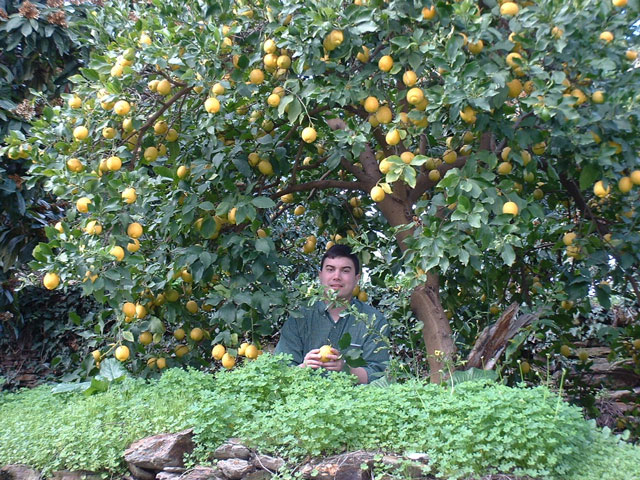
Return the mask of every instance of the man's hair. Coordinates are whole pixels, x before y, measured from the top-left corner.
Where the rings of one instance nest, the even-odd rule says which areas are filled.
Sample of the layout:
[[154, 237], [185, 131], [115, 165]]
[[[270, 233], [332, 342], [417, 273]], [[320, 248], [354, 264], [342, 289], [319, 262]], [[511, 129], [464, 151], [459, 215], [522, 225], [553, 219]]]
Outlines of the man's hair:
[[321, 262], [321, 270], [323, 269], [325, 261], [327, 258], [331, 259], [344, 257], [345, 258], [349, 258], [353, 262], [356, 272], [356, 274], [360, 274], [360, 263], [358, 257], [354, 254], [349, 246], [345, 245], [337, 244], [328, 249], [323, 256]]

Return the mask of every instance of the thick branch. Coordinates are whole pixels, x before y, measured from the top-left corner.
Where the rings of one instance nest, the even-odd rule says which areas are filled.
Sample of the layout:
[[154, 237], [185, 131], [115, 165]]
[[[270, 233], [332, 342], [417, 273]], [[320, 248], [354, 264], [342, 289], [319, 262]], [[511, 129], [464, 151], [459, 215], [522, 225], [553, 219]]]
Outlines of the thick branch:
[[289, 193], [309, 191], [316, 189], [322, 190], [331, 188], [349, 190], [365, 190], [365, 186], [360, 182], [356, 182], [328, 179], [317, 180], [289, 186], [272, 194], [270, 198], [275, 199]]

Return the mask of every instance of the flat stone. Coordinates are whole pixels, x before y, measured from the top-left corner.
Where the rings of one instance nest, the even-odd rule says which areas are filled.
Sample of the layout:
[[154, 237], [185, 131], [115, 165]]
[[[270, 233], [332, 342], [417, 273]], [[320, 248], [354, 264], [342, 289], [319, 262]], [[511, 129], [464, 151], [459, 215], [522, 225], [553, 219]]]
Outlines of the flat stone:
[[155, 480], [157, 471], [140, 467], [134, 464], [129, 462], [128, 465], [129, 470], [135, 479], [140, 480]]
[[225, 480], [222, 474], [219, 469], [210, 467], [200, 466], [196, 466], [195, 468], [182, 476], [179, 480]]
[[66, 470], [62, 471], [57, 471], [53, 472], [52, 480], [102, 480], [102, 475], [95, 472], [81, 470], [77, 471], [69, 471]]
[[265, 470], [257, 470], [255, 471], [250, 473], [246, 475], [243, 479], [244, 480], [267, 480], [271, 478], [272, 478], [272, 474], [269, 472]]
[[220, 460], [217, 464], [217, 466], [223, 474], [226, 477], [231, 480], [238, 480], [242, 478], [249, 473], [253, 471], [255, 467], [251, 463], [246, 460], [235, 458], [230, 459]]
[[182, 473], [186, 471], [187, 471], [187, 469], [183, 467], [179, 467], [167, 466], [168, 467], [164, 467], [163, 470], [164, 472], [173, 473]]
[[256, 455], [253, 461], [253, 465], [257, 468], [267, 470], [271, 472], [276, 472], [280, 470], [284, 466], [285, 462], [282, 458], [278, 457], [273, 457], [266, 455]]
[[181, 479], [182, 474], [180, 473], [173, 473], [164, 471], [160, 471], [156, 476], [155, 479], [158, 480], [176, 480]]
[[[129, 465], [134, 465], [139, 468], [150, 470], [159, 471], [171, 466], [180, 467], [184, 466], [183, 458], [186, 453], [190, 453], [194, 450], [193, 435], [193, 430], [189, 429], [181, 432], [170, 434], [161, 434], [145, 438], [131, 444], [124, 454], [125, 459]], [[135, 477], [136, 474], [132, 471]]]
[[243, 444], [237, 439], [230, 439], [214, 451], [213, 458], [220, 460], [233, 459], [233, 458], [247, 460], [251, 457], [251, 451]]
[[416, 452], [417, 453], [409, 453], [405, 455], [407, 459], [427, 464], [430, 462], [430, 459], [428, 455], [429, 454]]
[[15, 464], [17, 465], [7, 465], [0, 468], [0, 480], [40, 480], [41, 476], [40, 472], [33, 469], [25, 465]]
[[[320, 462], [307, 464], [301, 469], [301, 473], [304, 478], [312, 478], [315, 480], [367, 480], [371, 479], [371, 470], [374, 459], [374, 454], [367, 452], [352, 452], [328, 458]], [[368, 468], [361, 468], [364, 463]]]

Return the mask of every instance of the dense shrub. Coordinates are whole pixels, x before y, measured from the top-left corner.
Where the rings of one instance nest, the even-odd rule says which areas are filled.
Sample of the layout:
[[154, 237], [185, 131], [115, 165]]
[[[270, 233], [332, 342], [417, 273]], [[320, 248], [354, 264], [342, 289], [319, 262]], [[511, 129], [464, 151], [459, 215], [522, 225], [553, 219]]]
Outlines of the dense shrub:
[[637, 478], [640, 473], [640, 449], [583, 420], [579, 410], [563, 402], [557, 395], [542, 387], [530, 389], [478, 382], [442, 387], [417, 381], [383, 387], [354, 387], [343, 373], [327, 377], [304, 369], [287, 367], [278, 357], [264, 355], [256, 361], [229, 372], [223, 371], [213, 375], [197, 371], [169, 370], [158, 380], [129, 379], [112, 385], [107, 392], [90, 396], [75, 393], [53, 394], [48, 386], [0, 396], [0, 463], [24, 462], [48, 472], [60, 468], [123, 471], [122, 454], [128, 443], [150, 434], [194, 427], [198, 446], [192, 461], [204, 461], [209, 452], [229, 437], [237, 436], [262, 452], [278, 453], [293, 461], [307, 455], [331, 454], [356, 449], [402, 452], [423, 451], [430, 455], [435, 473], [456, 478], [499, 471], [550, 479], [622, 479]]

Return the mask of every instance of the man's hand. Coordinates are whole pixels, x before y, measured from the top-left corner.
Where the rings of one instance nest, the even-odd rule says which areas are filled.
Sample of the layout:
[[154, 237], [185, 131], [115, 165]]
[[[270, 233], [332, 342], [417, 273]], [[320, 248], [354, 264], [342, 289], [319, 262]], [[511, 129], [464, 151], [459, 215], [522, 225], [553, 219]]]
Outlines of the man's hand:
[[331, 371], [342, 371], [344, 368], [346, 363], [339, 350], [332, 348], [331, 350], [331, 354], [325, 357], [329, 360], [325, 362], [321, 361], [320, 349], [313, 349], [305, 355], [303, 363], [298, 366], [302, 367], [309, 367], [315, 369], [320, 368], [324, 368]]

